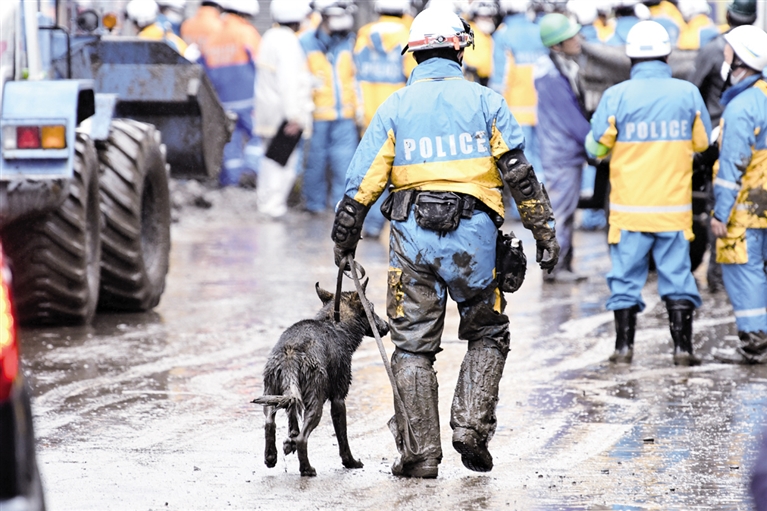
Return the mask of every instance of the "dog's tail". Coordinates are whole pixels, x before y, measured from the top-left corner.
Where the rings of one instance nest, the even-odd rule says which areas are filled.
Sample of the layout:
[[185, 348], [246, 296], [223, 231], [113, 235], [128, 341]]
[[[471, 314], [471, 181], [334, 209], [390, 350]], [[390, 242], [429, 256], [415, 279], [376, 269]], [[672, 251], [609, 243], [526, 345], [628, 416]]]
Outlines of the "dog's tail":
[[295, 409], [302, 415], [304, 407], [299, 388], [297, 384], [292, 381], [289, 385], [288, 393], [284, 395], [264, 395], [253, 400], [252, 403], [268, 406], [273, 406], [279, 409], [286, 409], [288, 410]]

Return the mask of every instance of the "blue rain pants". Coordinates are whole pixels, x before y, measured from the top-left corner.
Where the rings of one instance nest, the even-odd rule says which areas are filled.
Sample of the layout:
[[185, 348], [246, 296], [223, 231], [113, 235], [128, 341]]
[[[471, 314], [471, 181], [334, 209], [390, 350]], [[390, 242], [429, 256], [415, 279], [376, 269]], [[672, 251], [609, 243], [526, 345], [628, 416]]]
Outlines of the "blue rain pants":
[[[333, 121], [314, 121], [312, 136], [310, 140], [307, 160], [304, 173], [302, 190], [306, 209], [311, 212], [321, 212], [329, 208], [334, 209], [336, 205], [342, 198], [344, 193], [346, 172], [353, 157], [359, 141], [357, 128], [354, 119], [342, 119]], [[330, 184], [326, 176], [326, 170], [329, 164], [331, 171]]]
[[738, 331], [745, 332], [767, 332], [767, 277], [764, 264], [767, 259], [767, 229], [755, 229], [746, 229], [746, 244], [748, 256], [748, 262], [743, 264], [721, 264], [723, 281], [734, 310]]
[[554, 271], [571, 270], [570, 265], [572, 258], [572, 243], [574, 228], [574, 220], [580, 193], [582, 178], [582, 166], [576, 167], [557, 167], [544, 169], [544, 176], [546, 184], [546, 190], [548, 194], [556, 221], [556, 237], [560, 247], [559, 261]]
[[219, 176], [219, 182], [221, 186], [237, 185], [243, 172], [257, 173], [259, 157], [263, 152], [259, 137], [252, 135], [252, 125], [251, 110], [246, 111], [236, 111], [238, 119], [230, 141], [224, 148], [222, 170]]
[[658, 292], [662, 299], [689, 300], [698, 308], [702, 303], [692, 272], [689, 251], [689, 244], [682, 231], [652, 233], [621, 230], [621, 237], [619, 243], [610, 245], [612, 268], [606, 277], [611, 293], [606, 305], [607, 310], [617, 310], [629, 308], [638, 305], [641, 312], [646, 306], [640, 295], [647, 278], [649, 267], [649, 255], [652, 254], [656, 265], [658, 277]]

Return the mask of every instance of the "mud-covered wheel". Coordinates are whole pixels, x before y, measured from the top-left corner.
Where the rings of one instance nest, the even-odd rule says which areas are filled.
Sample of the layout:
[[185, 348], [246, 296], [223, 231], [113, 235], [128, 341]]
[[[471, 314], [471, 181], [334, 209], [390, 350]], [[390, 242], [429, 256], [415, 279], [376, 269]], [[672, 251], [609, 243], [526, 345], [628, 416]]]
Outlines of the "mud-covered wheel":
[[99, 171], [97, 155], [93, 143], [87, 135], [78, 133], [76, 137], [73, 176], [66, 199], [58, 208], [42, 217], [16, 223], [2, 234], [6, 241], [4, 247], [13, 264], [14, 274], [13, 287], [20, 323], [28, 325], [88, 324], [93, 318], [98, 301], [101, 249], [100, 235], [102, 220], [99, 204]]
[[101, 286], [99, 304], [100, 308], [125, 311], [143, 311], [155, 307], [159, 302], [165, 286], [165, 280], [169, 265], [170, 237], [170, 208], [169, 187], [165, 156], [160, 141], [160, 134], [154, 126], [126, 119], [116, 119], [112, 123], [108, 140], [97, 145], [102, 174], [100, 179], [101, 205], [105, 220], [101, 238], [102, 242]]

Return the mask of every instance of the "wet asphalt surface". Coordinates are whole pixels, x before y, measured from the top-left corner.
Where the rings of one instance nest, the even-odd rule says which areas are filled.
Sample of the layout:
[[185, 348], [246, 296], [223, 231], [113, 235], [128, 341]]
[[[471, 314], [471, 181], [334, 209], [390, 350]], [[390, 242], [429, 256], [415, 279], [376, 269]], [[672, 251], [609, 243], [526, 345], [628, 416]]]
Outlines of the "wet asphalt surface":
[[[697, 271], [705, 305], [696, 314], [695, 347], [707, 360], [698, 368], [674, 368], [666, 314], [652, 278], [644, 290], [647, 310], [639, 316], [633, 365], [615, 367], [606, 362], [614, 342], [612, 314], [603, 309], [608, 293], [604, 275], [610, 269], [604, 232], [576, 234], [576, 268], [591, 278], [580, 285], [543, 285], [539, 271], [531, 268], [522, 290], [508, 297], [513, 342], [501, 386], [497, 432], [490, 445], [495, 461], [494, 471], [482, 475], [465, 470], [450, 443], [449, 408], [465, 345], [457, 339], [458, 316], [455, 304], [449, 303], [443, 347], [435, 365], [441, 386], [440, 411], [444, 457], [437, 480], [402, 480], [389, 474], [397, 450], [386, 424], [392, 413], [391, 390], [374, 339], [366, 339], [353, 359], [354, 378], [347, 404], [351, 450], [366, 466], [354, 471], [342, 467], [327, 404], [321, 424], [309, 440], [309, 455], [318, 477], [300, 477], [296, 455], [282, 456], [280, 443], [288, 435], [285, 414], [277, 414], [279, 461], [273, 470], [264, 465], [263, 413], [249, 401], [262, 393], [261, 373], [268, 353], [282, 331], [296, 321], [313, 316], [320, 306], [313, 284], [334, 290], [336, 273], [330, 240], [331, 214], [311, 217], [294, 210], [281, 223], [258, 219], [253, 191], [227, 190], [211, 193], [212, 209], [185, 208], [172, 228], [171, 268], [162, 302], [147, 314], [99, 314], [91, 327], [23, 330], [24, 367], [33, 391], [38, 452], [49, 510], [336, 509], [750, 509], [747, 484], [756, 449], [767, 420], [767, 368], [716, 364], [709, 356], [712, 347], [734, 345], [736, 331], [727, 295], [706, 293], [704, 271]], [[371, 277], [367, 296], [384, 311], [387, 261], [386, 242], [362, 240], [356, 256]], [[520, 224], [508, 223], [523, 238], [529, 259], [534, 260], [534, 243]], [[394, 347], [384, 338], [389, 355]]]

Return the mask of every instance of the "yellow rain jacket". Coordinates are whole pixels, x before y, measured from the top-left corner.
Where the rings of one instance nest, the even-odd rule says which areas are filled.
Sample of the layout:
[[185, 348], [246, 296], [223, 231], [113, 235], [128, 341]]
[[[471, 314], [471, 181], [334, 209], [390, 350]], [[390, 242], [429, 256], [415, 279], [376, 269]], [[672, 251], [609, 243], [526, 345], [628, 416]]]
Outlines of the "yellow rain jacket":
[[610, 229], [608, 240], [610, 244], [619, 242], [621, 229], [639, 232], [659, 232], [684, 231], [686, 239], [692, 239], [692, 153], [707, 150], [710, 119], [698, 89], [689, 82], [672, 78], [671, 67], [660, 61], [649, 61], [635, 65], [631, 72], [631, 79], [609, 88], [604, 94], [591, 121], [592, 130], [587, 139], [587, 150], [593, 155], [600, 155], [595, 146], [612, 149], [610, 168]]

